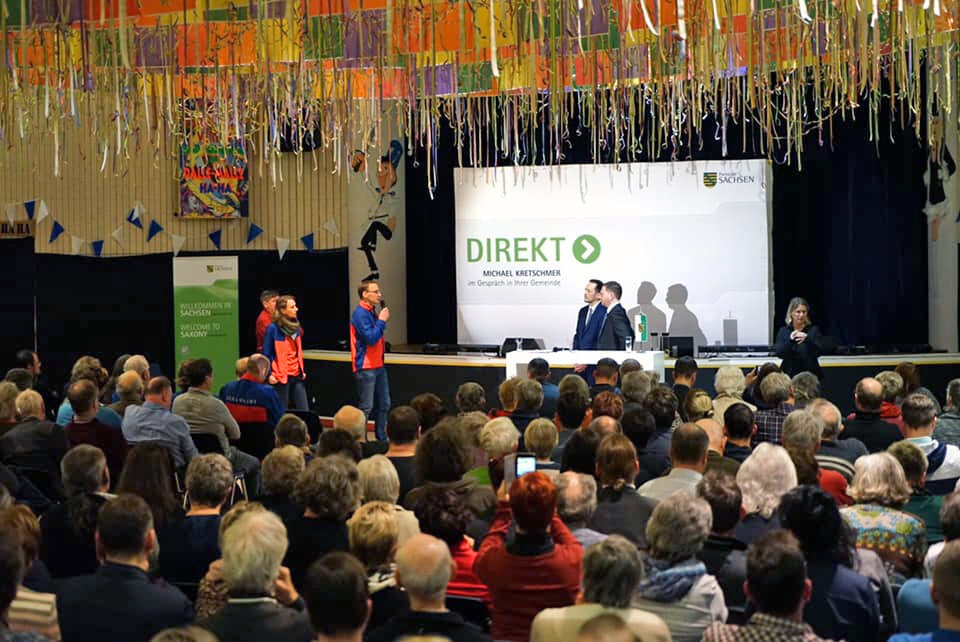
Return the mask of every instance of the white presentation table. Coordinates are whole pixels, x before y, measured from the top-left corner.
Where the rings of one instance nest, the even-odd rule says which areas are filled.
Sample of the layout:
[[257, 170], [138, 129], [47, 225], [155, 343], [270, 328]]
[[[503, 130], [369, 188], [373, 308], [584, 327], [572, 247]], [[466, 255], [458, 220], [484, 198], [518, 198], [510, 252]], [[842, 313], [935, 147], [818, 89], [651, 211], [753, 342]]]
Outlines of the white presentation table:
[[595, 365], [601, 358], [610, 358], [615, 360], [618, 364], [629, 358], [637, 360], [642, 366], [645, 371], [656, 371], [659, 375], [660, 381], [664, 381], [664, 353], [660, 351], [652, 351], [634, 352], [597, 350], [593, 351], [573, 350], [554, 351], [550, 350], [518, 350], [507, 353], [506, 358], [506, 377], [525, 376], [528, 363], [535, 358], [543, 358], [548, 362], [551, 368], [571, 368], [577, 364]]

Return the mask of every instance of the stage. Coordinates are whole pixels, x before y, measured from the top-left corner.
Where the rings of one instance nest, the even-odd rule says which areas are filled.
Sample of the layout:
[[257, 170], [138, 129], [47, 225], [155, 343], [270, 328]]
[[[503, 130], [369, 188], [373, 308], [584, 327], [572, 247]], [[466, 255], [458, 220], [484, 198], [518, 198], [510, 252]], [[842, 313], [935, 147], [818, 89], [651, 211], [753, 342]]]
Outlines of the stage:
[[[450, 410], [454, 410], [453, 400], [458, 386], [465, 381], [474, 381], [484, 386], [490, 406], [497, 406], [497, 388], [506, 376], [508, 360], [492, 354], [463, 353], [452, 355], [431, 355], [413, 351], [395, 352], [386, 355], [393, 405], [402, 404], [421, 392], [434, 392], [442, 398]], [[932, 353], [821, 357], [820, 362], [825, 374], [823, 384], [825, 396], [835, 402], [844, 413], [853, 411], [853, 389], [860, 378], [893, 368], [901, 361], [911, 361], [920, 368], [922, 384], [928, 388], [943, 402], [947, 383], [960, 375], [960, 353]], [[332, 415], [344, 403], [356, 403], [356, 394], [351, 369], [349, 351], [304, 350], [308, 378], [306, 383], [312, 409], [323, 415]], [[774, 357], [722, 357], [698, 359], [699, 371], [696, 385], [714, 394], [713, 381], [716, 370], [721, 366], [733, 365], [746, 370], [770, 361], [780, 361]], [[663, 359], [666, 383], [671, 382], [674, 359]], [[552, 380], [556, 382], [571, 370], [557, 367], [553, 372]], [[564, 362], [563, 352], [558, 352], [555, 363]]]

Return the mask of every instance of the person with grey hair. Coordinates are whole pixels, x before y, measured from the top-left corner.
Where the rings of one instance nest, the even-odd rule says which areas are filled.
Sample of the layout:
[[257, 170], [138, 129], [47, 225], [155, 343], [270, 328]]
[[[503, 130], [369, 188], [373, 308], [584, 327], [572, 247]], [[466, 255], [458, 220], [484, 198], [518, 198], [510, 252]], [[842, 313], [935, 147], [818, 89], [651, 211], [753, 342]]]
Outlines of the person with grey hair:
[[796, 408], [805, 408], [810, 401], [820, 396], [821, 392], [820, 380], [811, 372], [804, 371], [798, 373], [792, 377], [791, 382], [795, 394]]
[[487, 413], [487, 405], [486, 394], [483, 386], [475, 382], [465, 382], [459, 386], [456, 392], [454, 403], [459, 414], [477, 411]]
[[268, 640], [272, 642], [312, 642], [313, 630], [302, 601], [287, 575], [281, 571], [281, 562], [287, 550], [287, 531], [279, 517], [268, 511], [244, 513], [223, 535], [223, 577], [228, 596], [227, 604], [217, 613], [198, 624], [221, 639], [242, 642]]
[[735, 538], [748, 545], [765, 533], [781, 527], [776, 512], [782, 496], [788, 491], [797, 486], [797, 474], [794, 464], [786, 450], [780, 446], [764, 442], [758, 445], [751, 454], [741, 465], [736, 476], [736, 481], [742, 495], [744, 516], [735, 529]]
[[[795, 410], [786, 417], [783, 426], [783, 445], [790, 455], [798, 475], [798, 482], [811, 485], [817, 485], [832, 496], [838, 505], [848, 505], [852, 502], [846, 492], [848, 485], [846, 479], [838, 472], [821, 469], [815, 455], [819, 447], [823, 430], [823, 423], [818, 416], [805, 410]], [[801, 471], [810, 477], [800, 482]]]
[[[502, 416], [488, 421], [479, 432], [478, 439], [479, 446], [484, 452], [488, 461], [501, 459], [506, 455], [517, 451], [519, 447], [521, 436], [511, 417]], [[473, 468], [467, 474], [476, 480], [480, 485], [491, 486], [491, 481], [488, 467], [484, 465]]]
[[707, 573], [705, 564], [696, 558], [711, 530], [712, 520], [711, 508], [706, 501], [685, 491], [679, 491], [662, 500], [655, 508], [646, 528], [647, 553], [645, 557], [643, 578], [637, 586], [631, 603], [633, 607], [654, 612], [666, 621], [674, 642], [698, 642], [705, 629], [714, 622], [726, 622], [728, 612], [722, 590], [714, 576]]
[[45, 404], [41, 395], [36, 390], [28, 389], [18, 394], [15, 403], [20, 422], [0, 437], [0, 460], [8, 465], [45, 470], [54, 482], [55, 487], [60, 485], [60, 462], [67, 451], [69, 446], [64, 429], [46, 418]]
[[420, 532], [418, 520], [413, 512], [404, 508], [398, 504], [400, 485], [399, 477], [393, 464], [385, 455], [375, 455], [369, 458], [361, 460], [357, 465], [361, 492], [361, 502], [365, 504], [374, 501], [386, 502], [392, 506], [399, 530], [397, 545], [401, 546], [407, 539]]
[[584, 549], [607, 538], [609, 536], [587, 527], [597, 507], [597, 485], [593, 476], [569, 471], [560, 474], [557, 479], [558, 504], [557, 512], [561, 519]]
[[904, 384], [902, 376], [894, 370], [884, 370], [876, 374], [875, 379], [882, 385], [882, 401], [880, 409], [880, 418], [895, 425], [903, 432], [904, 427], [901, 409], [898, 403], [903, 394]]
[[644, 399], [653, 386], [657, 385], [655, 378], [656, 373], [652, 371], [646, 371], [641, 370], [629, 372], [623, 375], [621, 382], [621, 393], [624, 398], [625, 404], [642, 404]]
[[756, 406], [743, 400], [743, 394], [746, 388], [746, 379], [744, 373], [738, 366], [727, 366], [718, 368], [714, 378], [714, 388], [717, 394], [713, 401], [713, 417], [722, 418], [729, 407], [737, 403], [744, 403], [753, 412], [758, 411]]
[[818, 327], [811, 323], [809, 303], [801, 297], [795, 297], [790, 300], [785, 317], [785, 326], [779, 329], [776, 336], [774, 349], [777, 356], [782, 359], [781, 370], [790, 376], [806, 370], [820, 378], [824, 376], [818, 360], [821, 350], [822, 336]]
[[769, 404], [770, 408], [760, 410], [756, 413], [755, 420], [757, 431], [754, 441], [757, 443], [761, 442], [780, 443], [781, 439], [783, 422], [787, 415], [796, 408], [795, 395], [790, 377], [781, 372], [773, 372], [763, 379], [760, 388], [764, 401]]
[[517, 404], [510, 417], [517, 430], [522, 434], [529, 423], [540, 416], [544, 400], [544, 391], [540, 382], [535, 379], [530, 378], [518, 380], [515, 391]]
[[361, 490], [357, 466], [353, 461], [340, 455], [330, 455], [312, 461], [301, 474], [294, 488], [294, 499], [305, 507], [302, 515], [288, 523], [289, 548], [283, 564], [290, 569], [295, 586], [302, 588], [302, 582], [311, 563], [329, 551], [350, 551], [346, 519], [360, 504]]
[[582, 569], [581, 597], [576, 605], [566, 607], [545, 609], [536, 616], [531, 627], [530, 642], [575, 642], [578, 632], [586, 622], [599, 615], [607, 613], [617, 615], [627, 624], [635, 639], [641, 642], [667, 641], [671, 639], [669, 627], [661, 618], [651, 612], [631, 607], [631, 597], [642, 576], [642, 565], [641, 556], [635, 545], [619, 535], [612, 536], [587, 548], [584, 555]]
[[852, 480], [854, 472], [854, 462], [860, 457], [869, 453], [862, 441], [854, 437], [847, 437], [843, 432], [842, 415], [836, 405], [823, 398], [817, 398], [810, 401], [806, 407], [808, 411], [819, 417], [822, 423], [822, 429], [820, 445], [815, 457], [821, 469], [830, 470], [840, 473], [848, 483]]
[[419, 534], [400, 547], [396, 554], [396, 582], [405, 589], [410, 607], [408, 613], [395, 615], [383, 625], [368, 632], [365, 638], [368, 642], [391, 642], [406, 635], [434, 635], [448, 638], [454, 642], [489, 642], [490, 638], [474, 625], [465, 621], [460, 615], [447, 609], [445, 602], [447, 586], [451, 578], [455, 576], [457, 567], [446, 544], [431, 535]]
[[921, 449], [928, 460], [928, 466], [925, 483], [926, 489], [936, 495], [945, 495], [952, 492], [960, 477], [960, 448], [950, 444], [941, 444], [932, 437], [937, 422], [936, 407], [932, 399], [921, 393], [912, 393], [902, 402], [902, 415], [905, 437]]
[[187, 469], [186, 478], [187, 496], [191, 506], [183, 518], [171, 520], [160, 528], [159, 535], [161, 543], [159, 559], [159, 574], [171, 582], [197, 583], [204, 576], [211, 562], [221, 557], [218, 539], [221, 509], [228, 499], [233, 488], [234, 478], [230, 462], [221, 454], [205, 454], [194, 457]]
[[151, 638], [149, 642], [219, 642], [217, 637], [208, 631], [197, 626], [192, 625], [182, 627], [170, 628], [160, 632]]

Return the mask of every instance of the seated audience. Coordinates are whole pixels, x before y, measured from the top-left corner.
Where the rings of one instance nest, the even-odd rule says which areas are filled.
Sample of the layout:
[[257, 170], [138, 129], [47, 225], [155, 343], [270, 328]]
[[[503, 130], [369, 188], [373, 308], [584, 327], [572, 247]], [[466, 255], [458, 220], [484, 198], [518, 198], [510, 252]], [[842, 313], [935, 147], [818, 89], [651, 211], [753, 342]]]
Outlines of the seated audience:
[[701, 480], [707, 464], [708, 436], [702, 428], [693, 423], [684, 423], [673, 431], [670, 444], [670, 456], [672, 467], [666, 476], [652, 479], [641, 486], [638, 490], [639, 495], [658, 501], [681, 489], [694, 495], [697, 483]]
[[765, 442], [758, 445], [753, 452], [741, 465], [736, 476], [737, 485], [742, 493], [744, 517], [735, 529], [735, 538], [748, 545], [768, 531], [780, 528], [780, 523], [776, 513], [782, 496], [797, 485], [797, 474], [793, 463], [786, 450], [779, 446]]
[[0, 534], [0, 638], [6, 642], [44, 642], [51, 639], [39, 633], [17, 631], [11, 627], [9, 611], [11, 604], [19, 593], [18, 589], [24, 572], [24, 560], [20, 542], [17, 533], [4, 529]]
[[940, 442], [960, 447], [960, 378], [949, 381], [946, 391], [946, 403], [943, 408], [943, 413], [939, 415], [933, 436]]
[[[16, 594], [3, 620], [12, 632], [34, 633], [58, 640], [60, 636], [53, 583], [43, 564], [38, 558], [41, 534], [38, 520], [27, 506], [17, 505], [0, 509], [0, 532], [15, 534], [19, 540], [22, 553], [22, 570], [20, 584], [15, 589]], [[4, 639], [3, 630], [0, 626], [0, 639]]]
[[960, 447], [948, 444], [941, 444], [932, 437], [937, 420], [935, 405], [929, 397], [920, 393], [913, 393], [905, 398], [902, 405], [902, 417], [904, 436], [922, 450], [928, 461], [925, 483], [926, 489], [934, 495], [944, 495], [953, 491], [960, 477]]
[[559, 387], [551, 382], [551, 373], [549, 364], [545, 359], [539, 358], [535, 358], [530, 361], [527, 366], [527, 376], [541, 384], [543, 395], [543, 401], [540, 410], [540, 416], [544, 418], [553, 420], [556, 410], [556, 404], [559, 392]]
[[579, 630], [575, 638], [576, 642], [635, 642], [635, 635], [626, 622], [616, 614], [605, 613], [589, 619]]
[[110, 475], [105, 456], [100, 449], [89, 445], [79, 445], [67, 452], [61, 463], [61, 474], [66, 498], [65, 502], [55, 505], [44, 514], [41, 523], [41, 538], [40, 557], [54, 579], [92, 573], [98, 568], [98, 557], [94, 539], [98, 513], [102, 505], [113, 497], [107, 493], [110, 487]]
[[219, 642], [216, 636], [204, 629], [194, 625], [188, 626], [169, 628], [162, 631], [150, 639], [150, 642]]
[[896, 400], [897, 404], [902, 404], [903, 399], [914, 393], [925, 394], [934, 404], [938, 415], [942, 413], [941, 406], [935, 395], [928, 389], [921, 385], [919, 368], [914, 363], [907, 361], [898, 363], [894, 371], [901, 376], [903, 383], [903, 387], [901, 397]]
[[734, 536], [736, 526], [739, 521], [742, 502], [742, 496], [734, 477], [719, 470], [707, 471], [697, 487], [697, 495], [705, 500], [710, 506], [712, 519], [710, 532], [697, 556], [706, 565], [706, 572], [716, 578], [723, 592], [726, 606], [731, 610], [730, 619], [742, 620], [746, 599], [743, 589], [743, 584], [746, 578], [746, 546]]
[[[592, 412], [589, 407], [590, 399], [585, 380], [575, 375], [567, 375], [561, 380], [560, 391], [557, 402], [557, 409], [554, 421], [558, 429], [558, 445], [551, 456], [552, 460], [558, 463], [562, 463], [563, 451], [568, 440], [581, 428], [589, 424], [592, 419]], [[575, 383], [564, 383], [576, 381], [583, 385], [578, 387]]]
[[348, 553], [333, 552], [325, 555], [310, 567], [303, 592], [312, 625], [317, 634], [317, 642], [362, 642], [370, 611], [370, 601], [368, 597], [366, 575], [362, 565]]
[[847, 482], [840, 473], [830, 470], [821, 470], [815, 455], [821, 442], [822, 430], [822, 423], [819, 417], [805, 410], [795, 410], [788, 415], [784, 421], [782, 436], [783, 445], [789, 453], [797, 471], [798, 484], [808, 484], [818, 486], [830, 494], [838, 505], [848, 505], [852, 502], [847, 495]]
[[629, 439], [622, 434], [611, 434], [601, 440], [596, 457], [596, 473], [599, 483], [596, 508], [589, 522], [590, 528], [603, 534], [620, 534], [641, 548], [645, 545], [644, 532], [657, 500], [640, 494], [633, 484], [639, 468], [636, 451]]
[[801, 409], [806, 408], [810, 401], [820, 397], [821, 391], [820, 380], [814, 373], [807, 371], [803, 371], [798, 373], [792, 377], [791, 382], [795, 394], [796, 408]]
[[466, 536], [467, 527], [472, 519], [472, 514], [459, 500], [456, 494], [449, 490], [435, 488], [425, 493], [415, 507], [415, 512], [422, 532], [437, 538], [446, 543], [456, 565], [456, 569], [447, 586], [447, 595], [481, 599], [489, 605], [490, 597], [487, 587], [475, 574], [474, 567], [477, 553], [474, 549], [472, 540]]
[[591, 406], [593, 421], [601, 417], [609, 417], [615, 420], [619, 420], [622, 416], [624, 409], [624, 402], [622, 397], [616, 393], [607, 391], [598, 393], [592, 400]]
[[738, 366], [721, 366], [716, 372], [714, 379], [714, 388], [718, 394], [713, 401], [713, 417], [719, 421], [723, 420], [726, 410], [735, 404], [741, 403], [747, 406], [754, 414], [758, 410], [755, 406], [744, 401], [743, 396], [746, 386], [746, 380], [743, 372]]
[[[465, 621], [460, 615], [447, 609], [445, 602], [447, 587], [456, 570], [456, 564], [452, 559], [447, 544], [436, 538], [422, 533], [413, 537], [397, 551], [396, 580], [404, 589], [410, 605], [408, 612], [399, 611], [381, 626], [375, 627], [371, 619], [371, 630], [366, 637], [367, 642], [389, 642], [409, 635], [436, 636], [456, 642], [482, 642], [491, 640], [478, 627]], [[376, 611], [376, 601], [372, 607]]]
[[883, 386], [877, 379], [868, 377], [860, 380], [856, 386], [854, 397], [856, 411], [844, 420], [843, 439], [855, 438], [862, 442], [870, 453], [875, 453], [884, 451], [893, 443], [902, 439], [903, 435], [897, 426], [881, 418], [881, 409], [883, 401]]
[[568, 441], [564, 448], [560, 468], [561, 472], [569, 471], [596, 476], [596, 453], [601, 439], [598, 433], [591, 430], [578, 430]]
[[843, 517], [856, 533], [857, 547], [872, 550], [878, 554], [886, 566], [891, 584], [902, 584], [905, 579], [921, 576], [923, 558], [926, 548], [926, 532], [922, 520], [900, 510], [912, 494], [899, 461], [886, 452], [870, 454], [856, 461], [854, 480], [847, 493], [856, 503], [841, 510]]
[[742, 464], [745, 459], [752, 453], [752, 440], [756, 433], [757, 428], [754, 422], [754, 412], [744, 403], [733, 403], [723, 413], [724, 432], [727, 439], [724, 448], [724, 456], [731, 458]]
[[[621, 419], [621, 427], [623, 434], [629, 438], [637, 450], [638, 454], [643, 452], [656, 430], [656, 425], [652, 414], [640, 404], [628, 404]], [[638, 482], [645, 482], [649, 478], [647, 471], [641, 471], [642, 479], [638, 476]]]
[[305, 468], [305, 463], [302, 451], [294, 446], [284, 446], [275, 449], [265, 457], [261, 465], [262, 473], [262, 491], [257, 499], [264, 507], [278, 515], [285, 523], [289, 523], [303, 512], [303, 507], [296, 503], [293, 498], [294, 488], [298, 478]]
[[345, 405], [333, 416], [333, 428], [347, 431], [356, 443], [361, 457], [365, 457], [386, 452], [388, 446], [385, 442], [367, 441], [367, 419], [362, 410], [351, 405]]
[[[90, 356], [82, 356], [74, 364], [71, 370], [70, 384], [83, 379], [88, 380], [94, 384], [98, 390], [106, 384], [108, 377], [97, 358]], [[97, 413], [97, 420], [110, 427], [121, 428], [121, 417], [107, 406], [101, 404]], [[74, 412], [67, 397], [57, 410], [56, 423], [64, 427], [72, 421]]]
[[848, 483], [852, 480], [854, 472], [854, 462], [860, 457], [865, 455], [869, 452], [864, 444], [859, 439], [847, 436], [843, 431], [844, 427], [841, 421], [841, 414], [837, 406], [824, 398], [813, 399], [805, 408], [820, 418], [823, 424], [819, 449], [816, 454], [816, 459], [821, 469], [834, 471], [840, 473]]
[[623, 397], [625, 405], [625, 411], [632, 406], [641, 406], [645, 397], [656, 383], [651, 381], [650, 372], [645, 372], [641, 370], [624, 373], [621, 364], [621, 393]]
[[559, 471], [560, 465], [552, 460], [551, 456], [558, 443], [558, 434], [556, 426], [551, 420], [539, 417], [526, 426], [523, 437], [526, 450], [533, 453], [536, 457], [536, 466], [537, 470]]
[[743, 394], [744, 401], [752, 404], [756, 406], [757, 410], [771, 408], [770, 404], [763, 399], [761, 389], [762, 381], [770, 374], [776, 372], [782, 372], [781, 368], [776, 363], [768, 362], [761, 366], [747, 373], [745, 383], [746, 387]]
[[102, 450], [106, 457], [111, 474], [116, 478], [120, 475], [126, 454], [127, 444], [122, 433], [116, 429], [103, 423], [97, 418], [99, 405], [98, 391], [95, 385], [87, 379], [81, 379], [70, 385], [67, 394], [73, 413], [72, 419], [64, 428], [70, 446], [82, 444], [92, 445]]
[[223, 535], [223, 560], [222, 571], [228, 597], [226, 605], [215, 614], [199, 622], [200, 626], [215, 634], [219, 639], [240, 642], [257, 642], [265, 640], [280, 642], [313, 642], [313, 633], [311, 624], [296, 590], [280, 565], [287, 549], [286, 529], [280, 519], [268, 510], [243, 514]]
[[398, 505], [400, 483], [396, 470], [389, 460], [384, 455], [375, 455], [358, 463], [358, 471], [362, 503], [375, 502], [382, 502], [391, 506], [398, 527], [398, 539], [397, 546], [401, 545], [414, 534], [420, 532], [417, 518], [413, 512]]
[[590, 387], [589, 394], [591, 398], [596, 398], [601, 392], [612, 392], [619, 395], [621, 393], [617, 387], [619, 375], [619, 366], [615, 360], [610, 358], [600, 358], [593, 373], [594, 381], [594, 385]]
[[145, 384], [140, 375], [134, 371], [128, 371], [121, 374], [116, 381], [116, 388], [115, 393], [119, 400], [107, 406], [122, 418], [124, 415], [127, 407], [142, 404]]
[[123, 435], [131, 445], [144, 441], [160, 444], [168, 448], [173, 456], [176, 469], [184, 468], [198, 453], [190, 434], [190, 428], [185, 420], [170, 411], [173, 398], [172, 384], [166, 377], [155, 377], [147, 384], [145, 402], [140, 406], [127, 407], [122, 425]]
[[510, 418], [517, 430], [522, 434], [529, 423], [540, 416], [544, 395], [541, 384], [536, 379], [521, 379], [516, 385], [516, 406], [511, 414]]
[[[808, 576], [812, 584], [812, 595], [803, 612], [803, 619], [820, 637], [840, 640], [869, 642], [881, 638], [881, 613], [878, 597], [870, 581], [857, 571], [859, 565], [855, 547], [855, 535], [844, 522], [834, 501], [825, 491], [809, 485], [795, 488], [784, 495], [778, 512], [782, 525], [796, 536], [806, 559]], [[897, 628], [895, 620], [886, 622], [885, 636]], [[891, 606], [890, 591], [887, 585], [885, 599], [887, 606]], [[893, 610], [889, 609], [886, 615], [895, 617]]]
[[[477, 411], [467, 413], [463, 413], [456, 416], [454, 423], [459, 429], [468, 449], [468, 470], [487, 465], [489, 460], [480, 445], [479, 437], [483, 428], [490, 419], [487, 415]], [[415, 443], [410, 451], [415, 454]], [[415, 459], [410, 462], [412, 467], [415, 463]], [[411, 468], [411, 476], [415, 469]], [[416, 485], [415, 480], [412, 487]]]
[[621, 381], [626, 374], [643, 370], [642, 364], [637, 359], [629, 358], [621, 362], [619, 372]]
[[21, 419], [19, 423], [0, 437], [0, 460], [9, 465], [35, 469], [45, 471], [56, 487], [60, 489], [60, 462], [69, 446], [66, 434], [62, 427], [46, 419], [46, 411], [42, 395], [31, 389], [19, 393], [15, 400], [17, 412]]
[[713, 403], [707, 392], [700, 388], [694, 388], [689, 390], [684, 399], [683, 414], [687, 417], [687, 421], [691, 423], [696, 423], [700, 419], [713, 417]]
[[[351, 433], [344, 429], [336, 428], [322, 431], [317, 446], [317, 456], [321, 458], [336, 454], [358, 462], [362, 459], [361, 442], [358, 442]], [[362, 442], [365, 443], [375, 443], [373, 442]]]
[[682, 421], [688, 421], [685, 412], [684, 404], [688, 393], [695, 386], [697, 377], [698, 365], [694, 358], [690, 356], [683, 356], [675, 361], [674, 368], [672, 375], [673, 381], [673, 386], [672, 390], [678, 402], [678, 407]]
[[667, 623], [673, 640], [677, 642], [696, 642], [711, 623], [726, 621], [728, 614], [722, 590], [714, 576], [707, 573], [704, 563], [697, 559], [711, 528], [711, 510], [707, 502], [684, 491], [679, 491], [662, 500], [654, 510], [646, 529], [647, 552], [644, 558], [644, 573], [632, 599], [632, 606], [657, 614]]
[[399, 497], [403, 498], [416, 484], [414, 473], [414, 462], [417, 443], [420, 433], [419, 417], [416, 412], [411, 406], [402, 405], [392, 408], [388, 416], [386, 429], [389, 445], [385, 455], [396, 469], [400, 484]]
[[590, 475], [567, 471], [560, 474], [556, 480], [558, 496], [557, 512], [561, 519], [574, 536], [581, 544], [585, 550], [591, 545], [604, 539], [607, 535], [588, 527], [597, 508], [597, 485], [595, 479]]
[[623, 619], [632, 633], [633, 639], [642, 642], [663, 642], [671, 639], [670, 631], [665, 622], [651, 612], [631, 607], [631, 598], [642, 577], [642, 563], [640, 554], [634, 544], [619, 536], [613, 535], [605, 540], [587, 548], [583, 557], [583, 570], [581, 594], [574, 606], [544, 609], [534, 618], [530, 636], [531, 642], [576, 642], [578, 632], [585, 623], [602, 614], [613, 614]]
[[265, 423], [274, 428], [285, 410], [276, 392], [273, 387], [265, 383], [269, 375], [270, 369], [269, 359], [261, 354], [253, 354], [246, 361], [242, 375], [237, 380], [229, 382], [220, 389], [219, 397], [235, 420], [244, 423]]
[[960, 584], [960, 542], [950, 542], [944, 548], [936, 563], [930, 589], [930, 596], [939, 613], [939, 628], [929, 632], [915, 635], [904, 633], [892, 636], [889, 642], [927, 642], [956, 640], [960, 635]]
[[898, 404], [899, 399], [903, 396], [904, 385], [902, 377], [894, 371], [890, 370], [886, 370], [880, 372], [875, 375], [876, 380], [879, 381], [882, 387], [882, 402], [880, 412], [880, 418], [898, 427], [903, 433], [904, 427], [901, 409]]
[[486, 392], [481, 384], [474, 382], [465, 382], [458, 387], [455, 397], [455, 406], [459, 414], [463, 414], [478, 411], [483, 413], [487, 413], [487, 407]]
[[233, 487], [234, 477], [230, 463], [224, 456], [217, 454], [203, 454], [192, 459], [186, 473], [186, 492], [190, 507], [184, 517], [171, 521], [159, 530], [160, 549], [159, 562], [159, 574], [170, 582], [196, 583], [203, 577], [210, 563], [220, 557], [218, 538], [221, 508], [228, 499]]
[[[583, 549], [556, 514], [557, 494], [556, 486], [544, 473], [536, 471], [515, 479], [508, 490], [501, 484], [496, 515], [487, 534], [482, 541], [475, 565], [475, 573], [489, 588], [493, 600], [491, 636], [495, 639], [522, 642], [528, 640], [532, 619], [541, 609], [572, 605], [578, 593]], [[515, 536], [509, 543], [507, 535], [513, 525]]]
[[398, 547], [399, 526], [393, 505], [380, 501], [372, 501], [362, 505], [347, 522], [350, 551], [365, 567], [368, 579], [368, 591], [372, 604], [372, 608], [368, 627], [375, 628], [383, 624], [394, 615], [406, 612], [408, 608], [407, 597], [398, 587], [392, 564], [394, 554]]
[[163, 629], [192, 622], [194, 615], [191, 603], [179, 590], [163, 583], [152, 583], [147, 573], [151, 554], [157, 543], [150, 510], [146, 503], [137, 496], [128, 494], [108, 501], [100, 511], [96, 529], [97, 550], [104, 563], [92, 574], [64, 580], [58, 587], [57, 602], [61, 632], [65, 641], [98, 642], [105, 640], [146, 641]]
[[34, 380], [31, 372], [23, 368], [12, 368], [5, 373], [4, 381], [14, 384], [18, 392], [22, 392], [28, 389], [32, 386]]
[[940, 512], [946, 496], [940, 495], [933, 495], [926, 489], [925, 485], [928, 462], [925, 454], [917, 445], [909, 440], [904, 440], [895, 443], [889, 447], [887, 452], [897, 459], [904, 471], [905, 477], [911, 488], [911, 496], [904, 506], [903, 510], [922, 519], [926, 527], [927, 544], [932, 544], [943, 540], [943, 534], [940, 522]]
[[434, 427], [442, 418], [448, 414], [441, 398], [435, 394], [431, 393], [422, 393], [414, 397], [410, 402], [410, 406], [417, 412], [421, 429], [425, 432]]
[[760, 388], [763, 398], [770, 407], [758, 410], [755, 416], [757, 431], [753, 443], [767, 442], [779, 444], [781, 440], [783, 423], [787, 415], [795, 410], [795, 394], [790, 377], [782, 372], [774, 372], [764, 378]]
[[[519, 447], [521, 435], [517, 430], [510, 417], [498, 417], [487, 422], [481, 430], [478, 437], [480, 447], [484, 452], [487, 461], [502, 459], [505, 455], [516, 452]], [[491, 486], [491, 482], [488, 465], [484, 464], [469, 471], [468, 475], [484, 487]]]
[[523, 380], [519, 377], [510, 377], [502, 382], [498, 387], [498, 397], [500, 408], [491, 408], [488, 413], [491, 418], [501, 417], [505, 416], [510, 417], [515, 409], [517, 404], [517, 385]]
[[358, 506], [360, 497], [359, 474], [355, 463], [347, 458], [337, 455], [318, 458], [311, 462], [297, 480], [294, 490], [294, 499], [305, 508], [303, 514], [287, 524], [289, 545], [283, 565], [290, 569], [294, 585], [299, 589], [303, 587], [303, 580], [311, 563], [328, 551], [349, 551], [349, 544], [346, 520]]
[[[938, 522], [940, 526], [944, 540], [949, 541], [960, 538], [960, 493], [955, 491], [944, 498], [938, 518]], [[943, 548], [945, 542], [938, 542], [929, 547], [924, 559], [924, 577], [931, 577], [937, 556]]]
[[[596, 433], [601, 439], [607, 435], [617, 433], [622, 433], [622, 427], [619, 421], [613, 417], [608, 415], [598, 415], [591, 421], [586, 430]], [[600, 393], [604, 395], [609, 393]]]
[[[101, 393], [100, 398], [101, 403], [106, 404], [110, 404], [114, 401], [113, 398], [116, 393], [116, 388], [119, 377], [125, 372], [124, 365], [131, 355], [127, 354], [122, 354], [115, 360], [106, 383], [98, 387]], [[139, 379], [139, 373], [134, 373]]]
[[732, 476], [736, 475], [740, 462], [723, 454], [725, 449], [727, 439], [724, 433], [723, 426], [713, 418], [701, 418], [695, 422], [707, 435], [708, 443], [706, 471], [720, 470]]
[[274, 426], [275, 448], [281, 448], [285, 446], [293, 446], [299, 450], [306, 465], [315, 457], [310, 448], [310, 435], [305, 421], [294, 414], [283, 414]]
[[182, 517], [183, 513], [170, 453], [166, 448], [156, 445], [144, 444], [132, 448], [128, 454], [122, 473], [116, 487], [116, 493], [132, 493], [142, 498], [151, 509], [155, 529], [159, 533], [168, 523]]
[[773, 640], [795, 642], [818, 642], [822, 640], [803, 619], [804, 607], [811, 600], [812, 584], [808, 578], [803, 554], [795, 537], [787, 531], [779, 530], [766, 534], [748, 548], [746, 594], [756, 610], [745, 625], [715, 623], [706, 630], [702, 638], [703, 642], [717, 642], [759, 640]]
[[667, 473], [671, 465], [669, 453], [671, 437], [678, 406], [677, 398], [669, 388], [658, 385], [653, 388], [644, 400], [643, 405], [654, 417], [656, 429], [643, 451], [638, 453], [641, 469], [647, 472], [652, 479]]

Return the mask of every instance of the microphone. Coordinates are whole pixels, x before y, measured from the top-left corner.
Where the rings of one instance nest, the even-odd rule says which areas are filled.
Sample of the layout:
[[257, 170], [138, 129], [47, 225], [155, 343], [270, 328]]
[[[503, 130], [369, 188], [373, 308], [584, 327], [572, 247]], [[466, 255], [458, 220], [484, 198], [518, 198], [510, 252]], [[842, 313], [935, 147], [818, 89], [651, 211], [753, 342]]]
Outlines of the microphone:
[[386, 308], [387, 308], [387, 304], [386, 300], [382, 298], [381, 301], [381, 311]]

